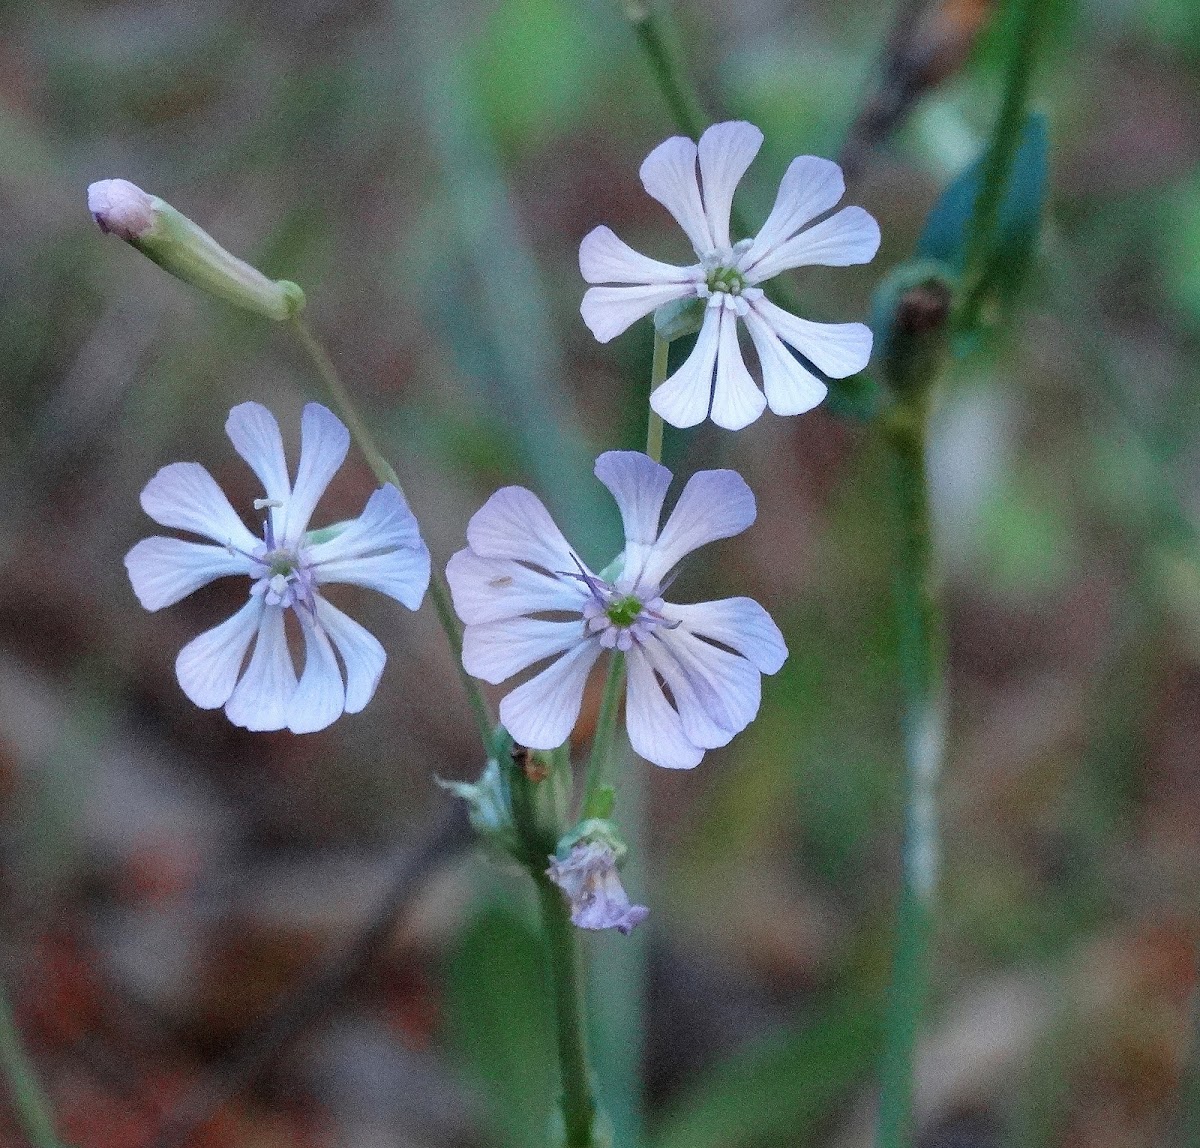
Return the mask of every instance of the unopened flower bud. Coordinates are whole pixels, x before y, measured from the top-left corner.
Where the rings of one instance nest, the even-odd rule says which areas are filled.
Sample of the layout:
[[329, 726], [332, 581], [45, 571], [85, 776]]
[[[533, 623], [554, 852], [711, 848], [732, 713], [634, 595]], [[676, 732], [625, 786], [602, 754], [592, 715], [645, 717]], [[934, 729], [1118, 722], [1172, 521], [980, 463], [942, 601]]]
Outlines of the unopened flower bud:
[[101, 231], [131, 242], [140, 238], [154, 226], [153, 198], [131, 182], [123, 179], [108, 179], [92, 183], [88, 189], [88, 207]]
[[233, 256], [202, 228], [157, 196], [151, 195], [125, 179], [108, 179], [92, 183], [88, 189], [88, 207], [101, 230], [125, 240], [171, 274], [234, 305], [279, 321], [296, 316], [305, 305], [304, 291], [295, 283], [287, 280], [271, 280], [249, 264]]

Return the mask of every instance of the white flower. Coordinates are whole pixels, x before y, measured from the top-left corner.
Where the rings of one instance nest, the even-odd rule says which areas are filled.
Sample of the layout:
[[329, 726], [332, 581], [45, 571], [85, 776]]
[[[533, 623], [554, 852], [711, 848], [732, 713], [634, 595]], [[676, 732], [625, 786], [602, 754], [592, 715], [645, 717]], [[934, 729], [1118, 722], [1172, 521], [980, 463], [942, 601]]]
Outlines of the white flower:
[[[157, 536], [136, 543], [124, 560], [136, 595], [143, 606], [152, 611], [173, 604], [218, 577], [242, 574], [250, 579], [248, 602], [232, 617], [191, 641], [178, 655], [175, 670], [184, 693], [201, 708], [222, 707], [232, 723], [253, 730], [289, 729], [298, 734], [323, 729], [344, 712], [360, 712], [374, 694], [387, 657], [381, 645], [366, 629], [328, 602], [320, 591], [328, 583], [351, 583], [376, 589], [414, 610], [419, 607], [430, 578], [430, 557], [402, 493], [390, 484], [372, 493], [360, 517], [315, 534], [307, 530], [313, 509], [347, 454], [350, 434], [333, 413], [315, 402], [305, 406], [302, 419], [301, 454], [294, 487], [290, 481], [279, 428], [273, 415], [258, 403], [243, 403], [231, 411], [225, 428], [236, 449], [262, 482], [266, 497], [254, 502], [266, 515], [262, 540], [248, 530], [208, 471], [198, 463], [175, 463], [162, 468], [142, 490], [141, 505], [159, 524], [213, 540], [214, 545]], [[305, 644], [305, 665], [298, 679], [284, 628], [289, 608], [299, 622]], [[243, 673], [243, 663], [252, 639], [257, 640]]]
[[613, 849], [603, 842], [587, 841], [574, 844], [566, 860], [551, 857], [546, 874], [566, 895], [570, 905], [572, 923], [580, 928], [598, 930], [615, 928], [626, 936], [649, 915], [646, 906], [632, 905], [620, 881]]
[[[686, 137], [673, 137], [652, 150], [639, 172], [647, 192], [669, 210], [691, 240], [698, 263], [680, 268], [635, 252], [606, 226], [597, 227], [582, 241], [579, 259], [583, 278], [591, 285], [580, 308], [584, 320], [599, 342], [608, 342], [640, 318], [670, 301], [692, 297], [708, 299], [708, 308], [694, 349], [682, 366], [651, 395], [651, 407], [665, 420], [678, 428], [696, 425], [709, 415], [718, 426], [737, 430], [756, 420], [766, 406], [779, 415], [800, 414], [818, 405], [828, 392], [825, 383], [787, 351], [787, 343], [828, 377], [845, 378], [866, 367], [873, 337], [865, 324], [817, 324], [794, 316], [768, 301], [759, 284], [787, 269], [810, 265], [843, 266], [871, 261], [881, 240], [877, 222], [862, 207], [848, 206], [813, 226], [807, 225], [836, 205], [845, 191], [841, 169], [834, 162], [810, 155], [794, 158], [783, 178], [773, 209], [756, 237], [731, 242], [730, 215], [734, 190], [762, 144], [762, 131], [747, 122], [726, 122], [708, 128], [697, 145]], [[747, 370], [738, 341], [737, 318], [745, 322], [761, 365], [765, 399]]]
[[595, 576], [576, 556], [538, 498], [522, 486], [499, 489], [472, 518], [467, 529], [468, 548], [455, 554], [446, 569], [456, 610], [465, 624], [463, 663], [469, 673], [495, 685], [547, 658], [551, 664], [502, 698], [500, 719], [517, 742], [538, 750], [564, 744], [576, 722], [588, 673], [605, 648], [625, 652], [628, 675], [626, 719], [631, 745], [644, 759], [669, 768], [693, 768], [707, 749], [725, 745], [754, 718], [760, 702], [760, 673], [776, 673], [788, 654], [779, 631], [764, 609], [748, 597], [689, 605], [670, 605], [662, 597], [674, 568], [685, 555], [708, 542], [738, 534], [754, 522], [754, 497], [742, 477], [729, 470], [699, 471], [688, 482], [661, 532], [658, 524], [672, 474], [664, 467], [638, 452], [607, 452], [598, 458], [594, 472], [614, 496], [622, 514], [626, 543], [612, 581]]

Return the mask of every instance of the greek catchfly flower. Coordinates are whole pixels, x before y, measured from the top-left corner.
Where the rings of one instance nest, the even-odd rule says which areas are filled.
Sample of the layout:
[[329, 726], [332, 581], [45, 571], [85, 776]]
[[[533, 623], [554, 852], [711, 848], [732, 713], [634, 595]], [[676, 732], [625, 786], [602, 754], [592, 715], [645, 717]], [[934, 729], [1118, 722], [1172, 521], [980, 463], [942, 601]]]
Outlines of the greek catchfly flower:
[[527, 489], [513, 485], [497, 491], [472, 518], [467, 529], [468, 547], [454, 555], [446, 569], [455, 607], [464, 624], [463, 666], [473, 675], [496, 685], [540, 662], [550, 663], [501, 699], [500, 720], [518, 742], [535, 749], [553, 749], [566, 741], [577, 720], [588, 673], [605, 649], [623, 653], [627, 663], [626, 722], [632, 748], [650, 762], [670, 768], [693, 768], [707, 749], [725, 745], [755, 717], [760, 703], [760, 675], [777, 672], [788, 654], [779, 629], [759, 604], [744, 596], [684, 606], [666, 602], [663, 596], [681, 559], [705, 543], [739, 534], [755, 521], [755, 500], [744, 480], [732, 470], [701, 471], [690, 478], [661, 531], [658, 526], [672, 473], [638, 452], [606, 452], [597, 459], [595, 474], [614, 496], [624, 521], [625, 547], [617, 560], [597, 576], [572, 550], [539, 499]]
[[[745, 121], [711, 125], [696, 143], [686, 137], [672, 137], [651, 151], [639, 171], [646, 191], [670, 211], [690, 240], [698, 262], [678, 267], [637, 253], [604, 225], [584, 237], [579, 258], [582, 275], [590, 285], [580, 308], [584, 320], [599, 342], [609, 342], [638, 319], [675, 300], [694, 298], [708, 300], [695, 348], [681, 366], [651, 396], [652, 409], [677, 428], [697, 425], [707, 416], [724, 429], [740, 429], [757, 419], [767, 405], [778, 415], [798, 415], [818, 405], [827, 393], [826, 383], [788, 350], [789, 346], [829, 378], [845, 378], [865, 368], [871, 353], [871, 331], [863, 323], [825, 324], [798, 318], [769, 301], [760, 285], [785, 270], [809, 265], [844, 266], [871, 261], [881, 240], [877, 222], [864, 209], [852, 205], [813, 223], [837, 205], [845, 190], [838, 164], [816, 156], [797, 156], [786, 170], [773, 208], [758, 235], [733, 241], [729, 225], [734, 190], [763, 143], [762, 131]], [[758, 389], [745, 364], [738, 338], [738, 319], [746, 325], [762, 371], [763, 391]]]
[[[294, 484], [290, 480], [280, 431], [274, 416], [262, 405], [250, 401], [232, 409], [225, 428], [235, 448], [262, 482], [265, 496], [253, 504], [264, 515], [261, 539], [247, 528], [209, 472], [198, 463], [184, 462], [164, 466], [141, 491], [141, 507], [159, 524], [208, 539], [213, 544], [156, 536], [135, 544], [124, 560], [140, 604], [153, 611], [169, 606], [219, 577], [237, 575], [250, 578], [248, 600], [232, 617], [188, 643], [177, 657], [175, 670], [184, 693], [202, 709], [223, 707], [230, 721], [247, 729], [311, 732], [325, 728], [341, 714], [361, 711], [374, 694], [387, 656], [375, 637], [322, 596], [331, 583], [350, 583], [378, 590], [413, 610], [419, 607], [430, 578], [430, 557], [402, 492], [388, 484], [373, 493], [358, 518], [318, 531], [307, 529], [315, 506], [345, 458], [351, 438], [345, 426], [327, 408], [312, 402], [303, 409], [300, 459]], [[298, 621], [305, 649], [303, 672], [297, 677], [284, 624], [289, 613]]]

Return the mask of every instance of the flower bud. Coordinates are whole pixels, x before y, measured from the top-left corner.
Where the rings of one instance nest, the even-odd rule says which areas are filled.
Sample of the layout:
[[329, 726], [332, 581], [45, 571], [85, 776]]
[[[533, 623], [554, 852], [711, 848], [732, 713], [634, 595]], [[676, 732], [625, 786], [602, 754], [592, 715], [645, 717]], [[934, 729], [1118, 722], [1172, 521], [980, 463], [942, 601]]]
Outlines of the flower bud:
[[166, 202], [123, 179], [109, 179], [92, 183], [88, 189], [88, 207], [101, 230], [122, 238], [173, 275], [236, 306], [276, 320], [285, 320], [299, 313], [306, 301], [301, 287], [290, 281], [269, 279], [252, 266], [229, 253], [212, 236]]

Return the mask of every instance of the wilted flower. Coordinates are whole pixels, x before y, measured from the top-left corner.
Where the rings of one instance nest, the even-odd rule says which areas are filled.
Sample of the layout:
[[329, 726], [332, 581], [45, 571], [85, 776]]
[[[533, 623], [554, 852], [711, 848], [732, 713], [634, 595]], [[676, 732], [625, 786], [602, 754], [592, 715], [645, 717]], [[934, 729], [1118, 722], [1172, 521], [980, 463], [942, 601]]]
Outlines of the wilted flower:
[[666, 468], [638, 452], [607, 452], [598, 458], [594, 472], [616, 498], [623, 520], [626, 543], [612, 575], [596, 576], [571, 549], [537, 496], [516, 485], [498, 490], [472, 518], [467, 529], [468, 547], [454, 555], [446, 569], [456, 610], [465, 624], [463, 663], [468, 672], [495, 685], [548, 658], [551, 664], [501, 699], [500, 719], [516, 740], [535, 749], [553, 749], [566, 741], [577, 719], [587, 676], [604, 649], [624, 651], [628, 673], [626, 721], [632, 748], [649, 761], [672, 769], [696, 766], [706, 749], [725, 745], [756, 716], [760, 700], [760, 674], [777, 672], [788, 653], [778, 629], [760, 604], [742, 597], [689, 605], [669, 604], [661, 597], [679, 560], [705, 543], [738, 534], [755, 520], [755, 499], [743, 479], [731, 470], [699, 471], [688, 482], [660, 533], [659, 522], [671, 475]]
[[[157, 536], [138, 542], [124, 560], [137, 598], [150, 611], [171, 605], [218, 577], [241, 574], [251, 579], [248, 602], [227, 621], [192, 640], [178, 655], [175, 672], [186, 695], [201, 708], [223, 707], [234, 724], [253, 730], [289, 729], [297, 733], [324, 729], [343, 712], [360, 712], [374, 694], [387, 656], [374, 636], [321, 596], [324, 585], [341, 582], [366, 586], [395, 598], [410, 609], [418, 609], [430, 578], [430, 557], [402, 493], [390, 484], [372, 493], [360, 517], [318, 532], [307, 531], [313, 509], [346, 456], [350, 433], [326, 407], [310, 402], [303, 411], [300, 461], [294, 486], [290, 481], [278, 423], [266, 408], [250, 401], [232, 409], [225, 428], [236, 449], [263, 483], [266, 498], [255, 500], [255, 509], [266, 511], [263, 539], [248, 530], [208, 471], [197, 463], [176, 463], [163, 467], [142, 491], [141, 505], [158, 524], [213, 540], [214, 545]], [[285, 616], [290, 609], [300, 624], [306, 649], [303, 673], [297, 678], [285, 631]], [[252, 639], [256, 641], [244, 673], [241, 668]]]
[[[672, 137], [654, 149], [640, 167], [645, 190], [671, 212], [691, 241], [698, 263], [680, 268], [635, 252], [606, 226], [597, 227], [582, 241], [579, 259], [584, 280], [595, 285], [586, 292], [580, 312], [598, 341], [608, 342], [640, 318], [674, 300], [697, 297], [708, 301], [696, 346], [684, 364], [651, 395], [651, 406], [664, 420], [680, 428], [695, 425], [708, 416], [719, 426], [736, 430], [757, 419], [766, 405], [782, 416], [802, 413], [822, 402], [827, 385], [787, 350], [786, 343], [830, 378], [844, 378], [864, 368], [871, 354], [871, 330], [861, 323], [825, 324], [800, 319], [770, 302], [759, 285], [787, 269], [810, 265], [843, 266], [870, 261], [881, 240], [876, 220], [860, 207], [846, 207], [811, 227], [812, 221], [834, 207], [845, 193], [841, 169], [834, 162], [810, 155], [794, 158], [783, 178], [773, 209], [756, 237], [731, 241], [730, 218], [734, 190], [762, 144], [762, 131], [747, 122], [726, 122], [708, 128], [697, 144], [684, 137]], [[747, 370], [738, 341], [737, 320], [745, 322], [760, 361], [765, 399]]]
[[569, 900], [572, 923], [581, 928], [596, 930], [614, 928], [626, 936], [649, 915], [648, 907], [631, 904], [618, 875], [616, 854], [608, 844], [598, 841], [582, 841], [574, 844], [564, 861], [552, 856], [546, 875], [563, 890]]

